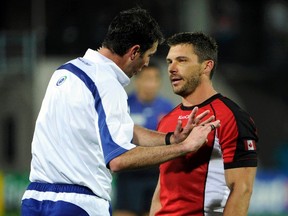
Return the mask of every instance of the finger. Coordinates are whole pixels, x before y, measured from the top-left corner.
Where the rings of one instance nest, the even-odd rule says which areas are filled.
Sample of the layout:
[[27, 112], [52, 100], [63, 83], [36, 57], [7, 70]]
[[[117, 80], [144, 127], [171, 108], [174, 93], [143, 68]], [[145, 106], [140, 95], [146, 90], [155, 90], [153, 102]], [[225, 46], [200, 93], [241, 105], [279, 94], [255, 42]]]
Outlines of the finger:
[[211, 126], [211, 131], [215, 130], [216, 128], [213, 124], [209, 125]]
[[210, 126], [210, 130], [212, 131], [221, 126], [220, 121], [221, 120], [217, 120], [213, 122], [210, 124], [206, 124]]
[[198, 107], [194, 107], [192, 111], [189, 116], [188, 121], [186, 125], [190, 124], [194, 124], [194, 123], [196, 116], [196, 115], [198, 111]]
[[211, 122], [215, 119], [215, 116], [213, 115], [211, 116], [207, 119], [206, 120], [201, 122], [201, 125], [207, 124]]
[[217, 128], [221, 126], [221, 124], [220, 120], [217, 120], [213, 122], [213, 125]]
[[220, 121], [221, 120], [217, 120], [209, 124], [202, 124], [196, 127], [198, 127], [202, 129], [202, 130], [207, 132], [207, 134], [212, 131], [221, 126]]
[[194, 120], [196, 124], [200, 124], [199, 123], [201, 120], [202, 119], [210, 113], [210, 110], [206, 110], [200, 114], [196, 116], [195, 120]]
[[194, 107], [190, 114], [188, 118], [188, 120], [184, 128], [182, 128], [186, 131], [185, 132], [192, 130], [195, 125], [197, 125], [197, 122], [195, 122], [196, 115], [198, 111], [198, 107]]
[[180, 120], [178, 120], [174, 133], [175, 135], [179, 135], [177, 134], [181, 133], [182, 129], [182, 121]]

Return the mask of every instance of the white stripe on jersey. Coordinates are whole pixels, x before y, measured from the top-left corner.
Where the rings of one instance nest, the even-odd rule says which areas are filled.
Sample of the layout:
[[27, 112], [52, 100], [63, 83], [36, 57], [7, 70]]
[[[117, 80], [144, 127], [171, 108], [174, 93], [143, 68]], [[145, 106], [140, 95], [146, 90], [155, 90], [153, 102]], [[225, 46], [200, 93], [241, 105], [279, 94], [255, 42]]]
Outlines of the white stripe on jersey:
[[[217, 130], [215, 134], [215, 139], [213, 148], [210, 161], [209, 160], [208, 173], [205, 188], [205, 194], [207, 193], [209, 195], [205, 195], [204, 205], [204, 208], [205, 216], [211, 215], [215, 215], [215, 212], [223, 212], [224, 208], [230, 192], [229, 188], [226, 185], [225, 177], [223, 173], [224, 171], [224, 165], [222, 157], [222, 152], [219, 144], [219, 140], [217, 134]], [[219, 208], [218, 210], [214, 207], [216, 206], [220, 207]], [[210, 209], [213, 209], [213, 212], [208, 212], [212, 210]], [[213, 207], [214, 208], [211, 208], [212, 205]]]

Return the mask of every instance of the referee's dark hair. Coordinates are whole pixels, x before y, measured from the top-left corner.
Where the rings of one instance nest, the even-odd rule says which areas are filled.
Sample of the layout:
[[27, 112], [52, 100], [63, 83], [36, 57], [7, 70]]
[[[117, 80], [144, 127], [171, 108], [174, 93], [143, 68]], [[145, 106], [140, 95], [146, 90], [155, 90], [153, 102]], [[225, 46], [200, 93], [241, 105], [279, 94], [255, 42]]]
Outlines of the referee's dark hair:
[[123, 56], [129, 49], [131, 47], [135, 45], [140, 45], [140, 54], [142, 54], [152, 47], [155, 42], [158, 42], [159, 44], [163, 43], [164, 39], [163, 35], [158, 24], [154, 18], [150, 15], [148, 11], [139, 7], [137, 7], [127, 10], [121, 12], [114, 18], [109, 26], [108, 31], [106, 35], [102, 44], [103, 47], [107, 48], [118, 55]]

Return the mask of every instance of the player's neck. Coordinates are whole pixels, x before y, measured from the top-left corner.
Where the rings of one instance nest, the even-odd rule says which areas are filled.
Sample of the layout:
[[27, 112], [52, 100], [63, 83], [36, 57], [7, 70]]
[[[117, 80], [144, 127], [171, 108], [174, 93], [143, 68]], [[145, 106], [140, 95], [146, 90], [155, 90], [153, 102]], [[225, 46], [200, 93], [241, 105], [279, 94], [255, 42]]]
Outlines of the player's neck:
[[185, 97], [182, 97], [182, 104], [185, 106], [193, 106], [198, 105], [202, 103], [214, 95], [218, 93], [217, 92], [213, 87], [211, 83], [210, 84], [206, 83], [207, 84], [202, 84], [196, 88], [194, 92], [189, 95]]

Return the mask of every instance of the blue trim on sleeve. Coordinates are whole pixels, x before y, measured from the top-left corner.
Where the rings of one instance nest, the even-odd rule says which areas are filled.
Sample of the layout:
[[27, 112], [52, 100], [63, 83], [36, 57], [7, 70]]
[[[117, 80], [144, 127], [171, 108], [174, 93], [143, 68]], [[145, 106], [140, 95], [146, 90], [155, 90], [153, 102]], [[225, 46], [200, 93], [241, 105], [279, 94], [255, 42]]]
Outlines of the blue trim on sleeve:
[[97, 112], [99, 117], [98, 122], [98, 124], [101, 136], [100, 137], [104, 154], [105, 161], [106, 165], [114, 158], [119, 155], [127, 151], [127, 150], [123, 148], [114, 142], [109, 131], [106, 121], [106, 116], [105, 111], [103, 107], [101, 98], [99, 94], [99, 92], [95, 84], [91, 78], [82, 70], [71, 63], [67, 63], [59, 67], [57, 70], [64, 69], [74, 74], [83, 81], [92, 94], [95, 100], [95, 108]]

